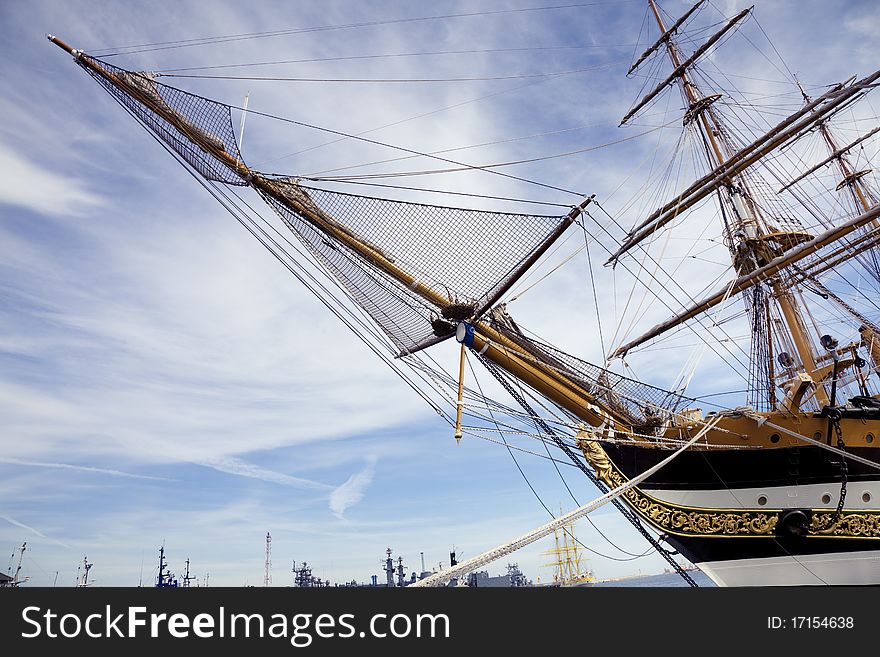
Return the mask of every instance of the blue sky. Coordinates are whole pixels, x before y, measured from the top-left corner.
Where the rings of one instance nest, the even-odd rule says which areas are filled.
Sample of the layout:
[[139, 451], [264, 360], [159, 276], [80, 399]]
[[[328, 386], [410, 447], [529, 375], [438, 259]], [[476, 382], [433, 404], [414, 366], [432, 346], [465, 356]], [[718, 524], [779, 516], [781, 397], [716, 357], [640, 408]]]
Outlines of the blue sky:
[[[158, 549], [164, 542], [172, 569], [181, 574], [186, 557], [201, 582], [209, 572], [211, 585], [262, 585], [265, 532], [273, 536], [273, 585], [291, 584], [290, 562], [306, 560], [331, 581], [369, 580], [388, 546], [416, 571], [423, 551], [429, 568], [447, 562], [453, 546], [466, 558], [523, 533], [549, 519], [502, 447], [471, 438], [456, 446], [449, 428], [282, 268], [44, 35], [50, 32], [87, 51], [141, 43], [543, 5], [536, 3], [430, 2], [328, 2], [7, 2], [0, 5], [0, 40], [6, 61], [0, 139], [0, 545], [10, 554], [27, 540], [23, 571], [38, 586], [73, 585], [84, 554], [95, 564], [91, 575], [97, 585], [128, 586], [153, 582]], [[490, 142], [497, 144], [454, 154], [471, 163], [501, 162], [581, 149], [617, 140], [653, 124], [617, 129], [616, 124], [640, 93], [645, 80], [624, 78], [634, 52], [657, 36], [653, 28], [639, 36], [645, 2], [614, 2], [574, 8], [405, 22], [147, 52], [110, 59], [124, 68], [153, 70], [245, 62], [474, 49], [546, 47], [538, 50], [334, 61], [275, 67], [268, 75], [312, 77], [488, 77], [593, 69], [551, 78], [415, 85], [367, 85], [171, 79], [165, 81], [237, 106], [248, 93], [250, 108], [349, 133], [368, 132], [375, 139], [424, 152]], [[794, 72], [811, 88], [876, 68], [878, 9], [873, 3], [769, 0], [756, 7], [758, 20]], [[251, 166], [302, 175], [400, 155], [350, 140], [327, 145], [327, 134], [249, 117], [242, 148]], [[654, 145], [631, 142], [507, 170], [516, 175], [591, 194], [632, 224], [643, 207], [626, 205], [640, 178], [625, 178]], [[602, 358], [581, 258], [510, 307], [518, 319], [570, 352], [593, 361]], [[567, 203], [577, 198], [517, 181], [472, 172], [418, 180], [422, 186]], [[575, 505], [550, 463], [525, 456], [520, 462], [545, 504], [567, 510]], [[647, 546], [613, 509], [601, 509], [592, 519], [617, 546], [640, 555]], [[661, 571], [665, 563], [655, 556], [620, 561], [587, 554], [599, 577]], [[533, 579], [550, 577], [542, 542], [512, 556]], [[781, 78], [765, 40], [769, 61], [756, 54], [735, 62], [753, 78]], [[602, 554], [628, 558], [583, 522], [578, 537]], [[585, 478], [560, 466], [581, 504], [597, 495]], [[649, 375], [671, 368], [669, 357], [656, 354], [641, 365]], [[600, 286], [600, 304], [610, 308], [622, 298], [611, 282]], [[435, 167], [428, 159], [381, 164], [382, 170]], [[435, 356], [453, 370], [456, 350], [444, 344]], [[717, 377], [711, 366], [693, 385], [706, 392]], [[749, 4], [737, 1], [715, 3], [727, 17]], [[680, 15], [690, 3], [665, 2], [669, 14]], [[753, 22], [745, 33], [758, 43], [762, 32]], [[667, 313], [658, 307], [646, 315], [646, 323]]]

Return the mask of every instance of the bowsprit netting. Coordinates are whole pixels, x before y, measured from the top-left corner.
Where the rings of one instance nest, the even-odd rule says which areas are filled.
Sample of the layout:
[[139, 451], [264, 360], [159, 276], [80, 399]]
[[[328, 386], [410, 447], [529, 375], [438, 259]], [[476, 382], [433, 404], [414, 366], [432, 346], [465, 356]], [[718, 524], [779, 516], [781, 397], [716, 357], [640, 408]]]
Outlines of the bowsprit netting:
[[546, 344], [539, 344], [539, 353], [556, 364], [562, 364], [562, 371], [579, 383], [598, 400], [645, 432], [657, 427], [693, 402], [693, 399], [616, 374], [606, 369], [582, 360]]
[[[234, 132], [229, 106], [158, 83], [147, 73], [130, 72], [95, 59], [110, 79], [96, 72], [78, 58], [77, 62], [121, 104], [133, 114], [160, 139], [175, 151], [206, 179], [242, 187], [248, 183], [235, 171], [235, 165], [241, 158]], [[212, 153], [212, 148], [227, 154], [229, 159], [220, 158]], [[88, 55], [80, 54], [84, 60]]]
[[325, 268], [345, 287], [356, 301], [370, 314], [401, 352], [411, 352], [431, 338], [452, 335], [457, 321], [470, 317], [509, 283], [529, 256], [567, 221], [567, 217], [508, 213], [454, 208], [373, 198], [301, 186], [292, 180], [273, 180], [273, 185], [285, 195], [297, 197], [301, 203], [320, 209], [323, 216], [346, 233], [382, 255], [446, 301], [443, 305], [435, 303], [389, 274], [341, 240], [335, 238], [270, 194], [262, 193], [264, 198]]
[[649, 433], [680, 412], [695, 400], [670, 391], [627, 378], [571, 355], [555, 347], [526, 336], [497, 310], [488, 318], [492, 326], [522, 348], [522, 353], [533, 356], [536, 361], [543, 363], [575, 382], [605, 407], [643, 432]]

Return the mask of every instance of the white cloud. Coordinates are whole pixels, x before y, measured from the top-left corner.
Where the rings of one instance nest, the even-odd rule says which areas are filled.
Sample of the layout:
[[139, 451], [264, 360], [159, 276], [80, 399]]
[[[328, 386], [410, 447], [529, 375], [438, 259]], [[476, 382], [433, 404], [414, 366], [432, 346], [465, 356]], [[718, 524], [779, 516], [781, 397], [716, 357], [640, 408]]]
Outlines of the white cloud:
[[345, 511], [362, 500], [368, 487], [372, 482], [375, 472], [376, 458], [371, 458], [362, 470], [352, 475], [345, 483], [334, 489], [330, 496], [329, 507], [333, 514], [342, 519]]
[[876, 27], [880, 21], [880, 8], [870, 2], [867, 6], [857, 6], [847, 7], [847, 15], [844, 16], [843, 24], [847, 29], [852, 31], [861, 36], [876, 36]]
[[0, 203], [22, 207], [32, 211], [51, 216], [81, 216], [89, 209], [104, 204], [103, 198], [89, 189], [79, 180], [55, 173], [31, 161], [0, 141], [0, 170], [3, 174], [0, 178]]

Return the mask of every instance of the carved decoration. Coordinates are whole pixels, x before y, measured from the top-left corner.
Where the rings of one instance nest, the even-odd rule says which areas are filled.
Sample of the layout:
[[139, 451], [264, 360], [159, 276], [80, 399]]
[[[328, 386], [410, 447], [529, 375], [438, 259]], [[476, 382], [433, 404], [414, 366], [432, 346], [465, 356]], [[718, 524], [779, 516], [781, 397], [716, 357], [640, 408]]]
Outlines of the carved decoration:
[[[676, 505], [653, 498], [636, 487], [628, 490], [622, 496], [638, 514], [655, 526], [668, 533], [687, 536], [750, 537], [774, 536], [780, 510], [734, 509], [711, 509]], [[880, 538], [880, 511], [870, 510], [844, 511], [836, 521], [832, 523], [834, 512], [825, 510], [813, 510], [811, 523], [808, 536], [839, 538]], [[612, 488], [616, 488], [626, 483], [627, 479], [615, 466], [597, 440], [589, 438], [590, 433], [584, 429], [577, 432], [577, 445], [590, 465], [595, 469], [597, 476]]]

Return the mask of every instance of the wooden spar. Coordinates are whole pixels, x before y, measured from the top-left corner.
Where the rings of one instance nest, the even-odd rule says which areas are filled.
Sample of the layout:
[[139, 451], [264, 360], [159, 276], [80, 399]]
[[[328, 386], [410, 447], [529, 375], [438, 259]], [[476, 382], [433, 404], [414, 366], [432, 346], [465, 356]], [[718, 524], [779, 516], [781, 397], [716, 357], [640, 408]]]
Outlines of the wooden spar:
[[[317, 207], [303, 190], [299, 190], [304, 199], [296, 199], [284, 193], [282, 184], [253, 170], [207, 140], [194, 138], [201, 148], [226, 164], [252, 186], [313, 224], [316, 228], [340, 241], [366, 260], [437, 307], [443, 308], [451, 301], [420, 282], [377, 249], [366, 244], [353, 233]], [[486, 345], [486, 357], [593, 426], [604, 424], [609, 418], [608, 414], [596, 407], [594, 398], [575, 382], [536, 359], [528, 361], [519, 355], [519, 348], [505, 336], [483, 323], [479, 323], [479, 349]], [[98, 61], [81, 53], [54, 36], [48, 36], [51, 41], [74, 56], [80, 64], [106, 79], [119, 89], [133, 97], [189, 137], [193, 138], [193, 127], [181, 126], [182, 118], [153, 103], [111, 72], [103, 68]], [[570, 211], [566, 226], [575, 220], [592, 197]]]
[[[704, 102], [705, 111], [697, 111], [697, 115], [716, 159], [716, 165], [723, 163], [725, 159], [717, 140], [716, 133], [709, 124], [709, 116], [712, 116], [713, 120], [717, 125], [711, 106], [711, 102], [707, 102], [707, 98], [699, 98], [696, 92], [696, 86], [690, 82], [687, 76], [686, 67], [684, 67], [678, 81], [687, 100], [688, 106], [685, 116], [686, 117]], [[682, 67], [682, 61], [676, 45], [671, 37], [666, 40], [667, 52], [675, 69]], [[655, 0], [647, 0], [661, 32], [667, 32], [666, 27]]]
[[630, 350], [713, 307], [725, 299], [763, 281], [773, 276], [786, 267], [795, 263], [843, 237], [880, 216], [880, 204], [868, 211], [803, 243], [752, 272], [737, 279], [732, 285], [725, 285], [721, 290], [697, 303], [684, 312], [658, 325], [638, 338], [620, 347], [614, 352], [613, 357], [624, 355]]
[[595, 193], [571, 210], [559, 227], [526, 259], [500, 288], [489, 298], [478, 307], [474, 314], [474, 318], [478, 318], [497, 303], [500, 299], [537, 261], [559, 238], [595, 198]]
[[47, 35], [47, 37], [50, 41], [64, 50], [70, 54], [76, 57], [79, 51], [78, 51], [73, 48], [68, 44], [62, 40], [53, 35]]
[[[601, 426], [616, 419], [612, 411], [606, 409], [591, 395], [559, 373], [544, 367], [542, 363], [530, 355], [524, 354], [520, 348], [485, 323], [479, 322], [473, 325], [473, 338], [469, 347], [512, 375], [533, 388], [550, 400], [592, 426]], [[548, 372], [556, 376], [548, 376]]]
[[880, 246], [880, 232], [873, 230], [865, 234], [861, 238], [839, 248], [823, 257], [822, 261], [817, 261], [799, 271], [789, 282], [795, 284], [807, 279], [815, 281], [815, 277], [872, 248]]
[[750, 12], [753, 6], [741, 12], [727, 23], [723, 28], [713, 35], [702, 45], [686, 60], [677, 66], [667, 78], [650, 92], [643, 97], [635, 107], [630, 110], [625, 117], [621, 120], [620, 125], [623, 125], [662, 91], [667, 86], [678, 77], [724, 35], [731, 29], [744, 17]]
[[[880, 69], [845, 89], [839, 85], [791, 115], [765, 134], [739, 151], [693, 184], [667, 204], [657, 210], [632, 231], [618, 250], [606, 261], [606, 265], [612, 264], [622, 255], [659, 229], [712, 193], [721, 185], [729, 183], [732, 177], [740, 173], [773, 150], [824, 118], [859, 93], [870, 87], [880, 76]], [[809, 112], [822, 103], [826, 103], [821, 109], [805, 117]]]
[[661, 46], [668, 41], [671, 36], [706, 0], [700, 0], [694, 5], [669, 28], [663, 32], [656, 42], [643, 52], [643, 54], [635, 61], [627, 72], [627, 77], [631, 74], [654, 52]]
[[243, 179], [247, 180], [252, 172], [245, 164], [217, 146], [215, 141], [171, 110], [166, 106], [159, 105], [142, 91], [99, 64], [97, 60], [70, 46], [63, 41], [52, 35], [48, 35], [48, 39], [69, 53], [73, 55], [76, 61], [85, 68], [99, 75], [125, 93], [139, 102], [173, 126], [202, 149], [221, 161]]
[[855, 146], [869, 138], [880, 131], [880, 125], [866, 134], [846, 146], [835, 151], [825, 159], [795, 179], [788, 183], [779, 190], [780, 193], [801, 181], [827, 164], [839, 158]]

